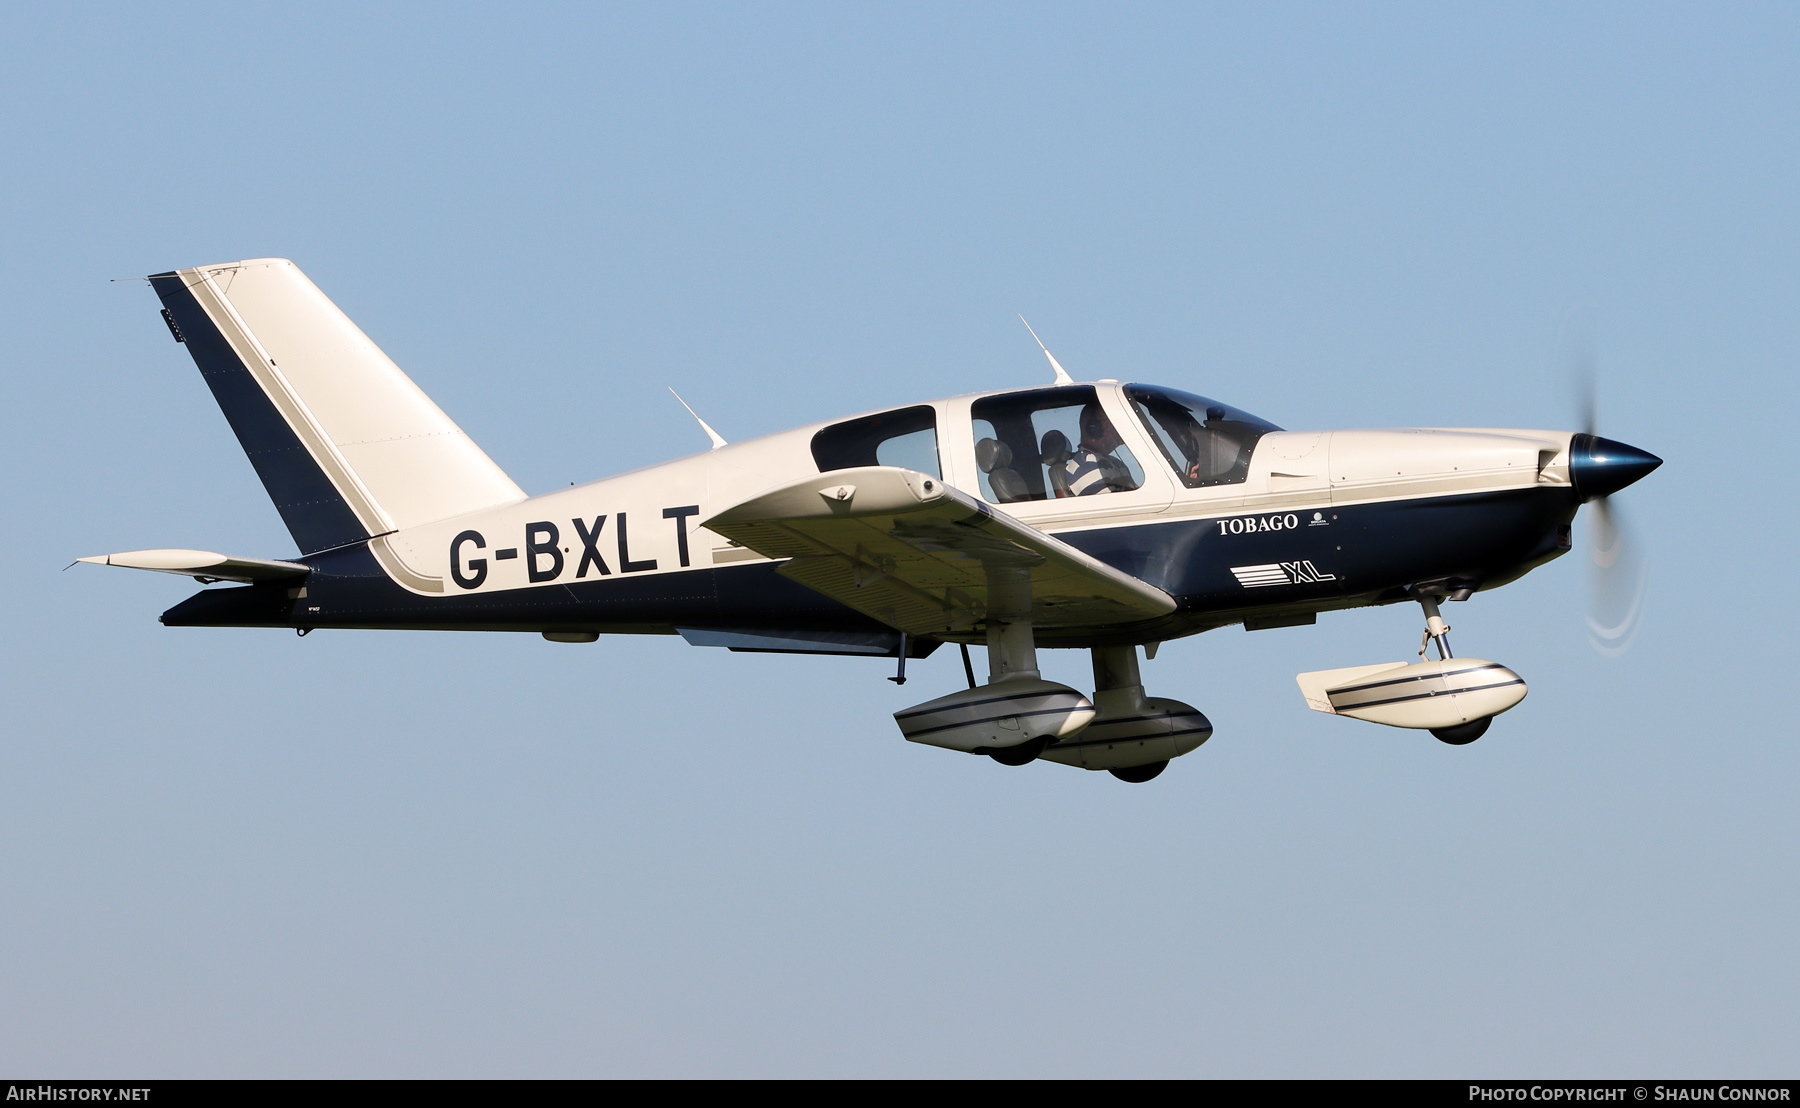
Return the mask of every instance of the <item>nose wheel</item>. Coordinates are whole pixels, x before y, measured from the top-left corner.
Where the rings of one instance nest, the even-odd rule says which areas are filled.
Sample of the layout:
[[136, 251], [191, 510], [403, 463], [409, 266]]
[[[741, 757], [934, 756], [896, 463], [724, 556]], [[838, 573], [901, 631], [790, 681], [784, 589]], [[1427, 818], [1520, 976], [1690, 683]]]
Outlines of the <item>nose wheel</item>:
[[1431, 733], [1439, 740], [1449, 745], [1460, 746], [1472, 743], [1486, 733], [1494, 717], [1488, 716], [1452, 727], [1431, 729]]

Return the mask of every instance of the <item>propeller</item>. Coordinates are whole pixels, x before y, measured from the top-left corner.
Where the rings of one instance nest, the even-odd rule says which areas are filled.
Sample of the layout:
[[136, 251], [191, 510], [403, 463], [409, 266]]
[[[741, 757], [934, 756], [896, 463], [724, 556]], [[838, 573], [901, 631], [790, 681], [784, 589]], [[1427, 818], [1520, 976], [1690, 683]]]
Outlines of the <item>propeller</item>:
[[1589, 540], [1592, 580], [1587, 620], [1592, 644], [1602, 655], [1619, 656], [1629, 647], [1641, 619], [1647, 581], [1646, 566], [1639, 543], [1612, 495], [1660, 466], [1661, 459], [1644, 451], [1600, 436], [1594, 351], [1591, 342], [1582, 342], [1575, 353], [1574, 377], [1579, 393], [1583, 429], [1570, 444], [1570, 473], [1577, 492], [1590, 507]]
[[1647, 581], [1646, 566], [1634, 532], [1626, 523], [1618, 507], [1609, 496], [1594, 500], [1589, 537], [1593, 579], [1587, 620], [1592, 644], [1603, 655], [1618, 656], [1628, 648], [1640, 622]]

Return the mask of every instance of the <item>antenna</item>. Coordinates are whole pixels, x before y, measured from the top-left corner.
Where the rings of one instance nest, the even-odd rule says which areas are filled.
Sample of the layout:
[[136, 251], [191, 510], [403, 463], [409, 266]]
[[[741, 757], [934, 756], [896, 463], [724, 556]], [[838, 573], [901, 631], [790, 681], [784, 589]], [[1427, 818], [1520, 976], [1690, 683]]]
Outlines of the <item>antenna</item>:
[[1071, 377], [1050, 353], [1021, 314], [1019, 317], [1044, 353], [1055, 374], [1054, 384], [1062, 385], [1075, 383]]
[[711, 441], [713, 450], [726, 446], [728, 442], [709, 425], [670, 387], [669, 391], [697, 422]]

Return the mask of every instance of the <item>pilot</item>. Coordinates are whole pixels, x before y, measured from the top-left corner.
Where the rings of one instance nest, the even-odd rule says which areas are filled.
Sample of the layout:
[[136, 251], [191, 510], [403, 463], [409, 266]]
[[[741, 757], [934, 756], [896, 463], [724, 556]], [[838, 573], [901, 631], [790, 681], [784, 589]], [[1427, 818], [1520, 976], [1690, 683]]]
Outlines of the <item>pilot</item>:
[[1186, 472], [1187, 484], [1192, 487], [1227, 477], [1245, 458], [1244, 443], [1256, 439], [1255, 429], [1247, 423], [1230, 419], [1224, 408], [1216, 405], [1206, 408], [1204, 427], [1189, 422], [1188, 434], [1190, 463]]
[[1123, 443], [1119, 435], [1097, 403], [1088, 403], [1080, 413], [1080, 444], [1062, 465], [1062, 485], [1070, 495], [1081, 496], [1133, 490], [1137, 486], [1127, 466], [1112, 453]]

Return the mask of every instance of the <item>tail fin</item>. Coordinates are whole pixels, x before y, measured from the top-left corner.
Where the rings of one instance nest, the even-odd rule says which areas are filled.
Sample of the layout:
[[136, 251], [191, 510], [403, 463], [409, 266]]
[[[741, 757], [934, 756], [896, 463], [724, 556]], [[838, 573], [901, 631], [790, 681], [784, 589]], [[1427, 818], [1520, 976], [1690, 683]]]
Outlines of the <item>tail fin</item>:
[[179, 340], [185, 343], [301, 551], [308, 554], [415, 525], [525, 499], [524, 492], [292, 263], [283, 259], [259, 259], [176, 271], [150, 277]]

